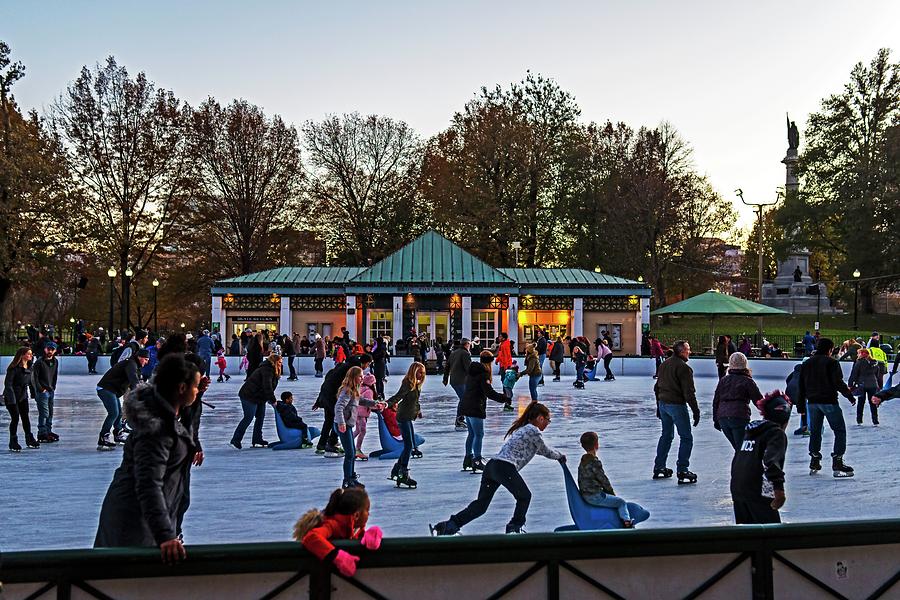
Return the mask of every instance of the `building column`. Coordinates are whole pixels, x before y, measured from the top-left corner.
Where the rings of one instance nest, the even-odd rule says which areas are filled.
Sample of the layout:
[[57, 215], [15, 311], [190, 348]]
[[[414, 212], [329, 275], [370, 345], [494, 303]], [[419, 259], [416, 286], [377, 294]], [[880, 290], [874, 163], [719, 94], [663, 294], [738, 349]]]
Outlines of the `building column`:
[[462, 312], [461, 323], [461, 337], [471, 340], [472, 336], [472, 319], [471, 300], [471, 296], [462, 296], [461, 301], [461, 308]]
[[281, 333], [291, 336], [293, 335], [292, 328], [290, 301], [290, 296], [280, 296], [280, 306], [279, 325]]
[[397, 341], [403, 338], [403, 296], [393, 296], [392, 303], [392, 344], [396, 344]]
[[521, 353], [518, 337], [518, 296], [510, 295], [508, 300], [507, 319], [507, 333], [510, 339], [516, 341], [516, 351]]
[[219, 322], [220, 332], [224, 329], [225, 325], [223, 316], [224, 312], [222, 308], [222, 296], [212, 296], [211, 325], [211, 329], [215, 328], [217, 323]]
[[583, 298], [577, 297], [573, 299], [572, 334], [572, 338], [584, 335], [583, 330]]
[[349, 334], [351, 340], [358, 341], [357, 332], [356, 300], [355, 295], [346, 295], [345, 320], [345, 326]]
[[639, 356], [641, 355], [641, 342], [644, 328], [643, 325], [647, 325], [649, 330], [650, 316], [650, 298], [640, 298], [640, 319], [638, 325], [636, 338], [637, 342], [637, 347], [634, 353]]

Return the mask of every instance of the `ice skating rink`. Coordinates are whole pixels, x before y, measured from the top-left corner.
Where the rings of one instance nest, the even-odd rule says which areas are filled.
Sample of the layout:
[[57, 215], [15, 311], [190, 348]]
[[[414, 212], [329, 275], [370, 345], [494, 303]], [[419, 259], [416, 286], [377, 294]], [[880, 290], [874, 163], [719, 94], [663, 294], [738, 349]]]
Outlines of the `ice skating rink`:
[[[729, 484], [731, 448], [723, 434], [712, 427], [711, 406], [716, 378], [696, 378], [702, 415], [701, 425], [695, 429], [691, 469], [700, 476], [697, 485], [677, 485], [674, 479], [654, 481], [650, 478], [659, 430], [650, 377], [623, 376], [612, 382], [588, 382], [584, 390], [573, 389], [571, 377], [539, 388], [540, 398], [552, 410], [552, 423], [544, 433], [547, 442], [567, 454], [574, 475], [582, 452], [577, 441], [584, 430], [599, 432], [602, 463], [618, 495], [647, 507], [653, 514], [641, 528], [732, 524]], [[205, 398], [217, 408], [204, 410], [200, 434], [206, 457], [203, 466], [193, 470], [191, 507], [185, 519], [185, 542], [194, 544], [289, 540], [295, 518], [310, 507], [323, 507], [330, 493], [341, 481], [341, 460], [315, 455], [312, 449], [284, 451], [249, 449], [249, 430], [243, 451], [232, 450], [227, 443], [241, 415], [237, 393], [244, 377], [234, 375], [229, 383], [213, 383]], [[61, 442], [16, 454], [0, 451], [4, 506], [0, 523], [0, 549], [8, 551], [56, 548], [82, 548], [92, 546], [102, 499], [121, 456], [121, 447], [111, 452], [96, 452], [97, 435], [105, 413], [94, 391], [99, 376], [60, 375], [53, 429], [62, 437]], [[457, 399], [451, 388], [441, 386], [440, 376], [429, 376], [421, 398], [424, 419], [416, 422], [416, 432], [426, 437], [422, 459], [410, 461], [411, 476], [419, 482], [417, 490], [397, 489], [387, 478], [393, 460], [357, 462], [357, 470], [372, 499], [371, 523], [380, 525], [388, 536], [428, 536], [428, 523], [447, 518], [475, 498], [481, 476], [460, 472], [466, 434], [452, 429]], [[855, 425], [855, 410], [841, 399], [849, 435], [845, 461], [857, 469], [854, 479], [835, 480], [828, 467], [815, 477], [808, 476], [807, 439], [790, 435], [797, 425], [796, 415], [790, 424], [786, 474], [787, 502], [781, 514], [786, 522], [900, 517], [900, 506], [895, 502], [900, 455], [895, 451], [900, 422], [900, 399], [882, 405], [881, 427], [871, 427], [867, 410], [865, 426]], [[561, 469], [557, 463], [538, 456], [521, 472], [533, 492], [526, 531], [548, 531], [570, 522]], [[462, 530], [465, 535], [502, 532], [514, 506], [511, 496], [501, 488], [488, 513]], [[310, 410], [322, 380], [303, 376], [298, 382], [281, 381], [277, 391], [292, 390], [298, 410], [309, 425], [321, 426], [322, 414]], [[500, 404], [489, 401], [483, 453], [487, 459], [496, 451], [516, 413], [502, 412]], [[371, 417], [364, 449], [367, 453], [379, 447], [375, 416]], [[277, 441], [272, 408], [266, 407], [265, 439]], [[515, 391], [519, 408], [529, 402], [526, 380], [521, 380]], [[762, 392], [783, 387], [783, 379], [758, 379]], [[385, 385], [388, 395], [396, 391], [402, 374], [393, 374]], [[829, 455], [833, 438], [826, 426], [822, 454]], [[674, 469], [678, 440], [676, 435], [668, 465]], [[0, 425], [7, 432], [10, 417], [2, 410]], [[36, 406], [31, 402], [31, 419], [36, 428]]]

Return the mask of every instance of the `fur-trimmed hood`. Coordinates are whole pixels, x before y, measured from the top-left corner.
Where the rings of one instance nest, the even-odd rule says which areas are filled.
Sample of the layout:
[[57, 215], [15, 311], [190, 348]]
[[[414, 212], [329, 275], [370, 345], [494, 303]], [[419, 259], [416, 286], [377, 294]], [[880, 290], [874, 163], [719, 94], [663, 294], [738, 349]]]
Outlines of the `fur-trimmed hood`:
[[175, 422], [175, 411], [171, 404], [157, 394], [153, 385], [143, 383], [127, 394], [123, 401], [123, 415], [135, 434], [157, 434], [163, 429], [165, 422]]

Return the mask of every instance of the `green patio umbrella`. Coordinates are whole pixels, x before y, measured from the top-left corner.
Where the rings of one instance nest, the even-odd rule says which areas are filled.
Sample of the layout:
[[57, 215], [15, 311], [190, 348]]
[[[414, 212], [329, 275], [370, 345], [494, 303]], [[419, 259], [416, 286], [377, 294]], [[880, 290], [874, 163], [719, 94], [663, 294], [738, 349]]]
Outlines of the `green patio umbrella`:
[[652, 316], [670, 314], [708, 316], [710, 321], [710, 334], [711, 346], [715, 347], [713, 325], [715, 316], [748, 316], [757, 317], [790, 314], [786, 311], [732, 296], [714, 290], [710, 290], [698, 295], [653, 311]]

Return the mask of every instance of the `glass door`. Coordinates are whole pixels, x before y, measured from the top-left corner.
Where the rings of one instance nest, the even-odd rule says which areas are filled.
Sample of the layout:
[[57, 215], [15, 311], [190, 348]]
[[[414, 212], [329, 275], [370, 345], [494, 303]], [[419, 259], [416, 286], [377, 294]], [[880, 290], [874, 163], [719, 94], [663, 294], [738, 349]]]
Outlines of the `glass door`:
[[441, 341], [441, 343], [445, 343], [448, 341], [449, 333], [449, 323], [450, 317], [449, 313], [442, 312], [438, 313], [433, 313], [432, 323], [433, 321], [433, 332], [432, 339]]

